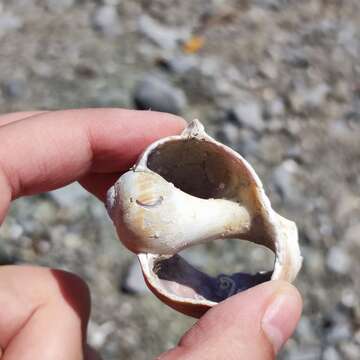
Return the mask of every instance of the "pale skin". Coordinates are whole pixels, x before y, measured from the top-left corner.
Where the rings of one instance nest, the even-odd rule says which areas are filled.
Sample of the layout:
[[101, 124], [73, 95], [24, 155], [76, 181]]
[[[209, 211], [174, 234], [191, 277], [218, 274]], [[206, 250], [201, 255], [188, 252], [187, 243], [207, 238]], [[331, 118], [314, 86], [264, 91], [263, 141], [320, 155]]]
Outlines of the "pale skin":
[[[184, 120], [176, 116], [148, 111], [144, 112], [115, 109], [87, 109], [50, 112], [30, 112], [16, 113], [0, 116], [0, 224], [4, 220], [11, 201], [25, 195], [31, 195], [55, 189], [76, 181], [103, 202], [107, 190], [123, 172], [127, 170], [146, 146], [159, 138], [181, 132], [185, 125]], [[86, 345], [86, 330], [90, 312], [90, 295], [87, 285], [76, 275], [57, 270], [26, 266], [1, 266], [0, 271], [0, 338], [1, 360], [31, 360], [35, 359], [52, 360], [92, 360], [99, 359], [98, 355]], [[206, 313], [181, 339], [176, 347], [158, 357], [162, 360], [191, 359], [197, 360], [246, 359], [262, 360], [274, 359], [280, 348], [292, 334], [300, 317], [302, 302], [299, 293], [292, 285], [278, 281], [271, 281], [231, 297]]]

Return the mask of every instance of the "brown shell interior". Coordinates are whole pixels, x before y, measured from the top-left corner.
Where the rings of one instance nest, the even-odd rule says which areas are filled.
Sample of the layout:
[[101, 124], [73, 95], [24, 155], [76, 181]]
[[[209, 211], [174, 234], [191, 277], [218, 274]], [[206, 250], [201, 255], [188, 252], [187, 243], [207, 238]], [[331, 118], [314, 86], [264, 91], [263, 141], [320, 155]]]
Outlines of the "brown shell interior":
[[[273, 236], [267, 222], [258, 186], [251, 173], [242, 160], [225, 148], [205, 139], [189, 138], [188, 139], [169, 141], [156, 147], [148, 156], [147, 163], [148, 168], [160, 175], [179, 189], [189, 194], [203, 199], [214, 198], [228, 199], [246, 207], [252, 216], [252, 225], [249, 233], [244, 235], [244, 239], [263, 245], [274, 251]], [[272, 271], [257, 274], [239, 273], [228, 275], [221, 274], [216, 277], [212, 277], [198, 270], [177, 254], [170, 258], [159, 256], [152, 266], [153, 275], [164, 292], [184, 298], [195, 299], [204, 299], [214, 302], [219, 302], [236, 293], [271, 279]]]

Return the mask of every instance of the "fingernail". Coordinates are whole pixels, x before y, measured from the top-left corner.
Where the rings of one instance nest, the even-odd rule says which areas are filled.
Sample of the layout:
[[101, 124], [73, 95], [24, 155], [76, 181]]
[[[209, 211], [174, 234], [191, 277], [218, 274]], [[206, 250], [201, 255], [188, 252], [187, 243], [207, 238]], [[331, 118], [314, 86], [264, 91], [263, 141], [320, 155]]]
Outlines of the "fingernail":
[[267, 308], [262, 319], [262, 328], [274, 349], [275, 353], [277, 353], [295, 329], [298, 319], [297, 309], [298, 305], [298, 300], [294, 296], [292, 292], [287, 289], [278, 293]]

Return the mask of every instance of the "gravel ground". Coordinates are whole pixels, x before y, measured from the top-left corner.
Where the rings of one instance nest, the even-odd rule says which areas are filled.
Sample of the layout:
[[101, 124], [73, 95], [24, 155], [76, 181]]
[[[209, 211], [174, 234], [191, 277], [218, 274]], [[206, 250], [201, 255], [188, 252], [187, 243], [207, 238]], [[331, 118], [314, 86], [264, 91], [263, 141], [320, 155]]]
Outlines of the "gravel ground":
[[[151, 109], [181, 114], [188, 120], [197, 117], [203, 121], [212, 135], [237, 150], [251, 162], [262, 179], [275, 209], [298, 223], [304, 265], [296, 283], [305, 298], [304, 314], [294, 337], [288, 342], [279, 358], [289, 360], [331, 360], [360, 358], [360, 179], [360, 22], [360, 2], [356, 0], [211, 0], [180, 1], [170, 0], [121, 0], [95, 1], [73, 0], [14, 0], [0, 2], [0, 109], [2, 113], [21, 110], [109, 106]], [[58, 191], [16, 201], [0, 231], [1, 242], [0, 257], [2, 263], [31, 263], [63, 268], [76, 272], [88, 282], [93, 296], [93, 308], [88, 340], [107, 359], [149, 359], [172, 346], [193, 321], [167, 308], [146, 291], [132, 255], [119, 244], [103, 206], [75, 184]], [[230, 242], [220, 245], [215, 243], [195, 249], [188, 254], [198, 266], [214, 271], [225, 271], [219, 264], [225, 264], [230, 269], [259, 270], [254, 263], [271, 264], [271, 256], [261, 248]]]

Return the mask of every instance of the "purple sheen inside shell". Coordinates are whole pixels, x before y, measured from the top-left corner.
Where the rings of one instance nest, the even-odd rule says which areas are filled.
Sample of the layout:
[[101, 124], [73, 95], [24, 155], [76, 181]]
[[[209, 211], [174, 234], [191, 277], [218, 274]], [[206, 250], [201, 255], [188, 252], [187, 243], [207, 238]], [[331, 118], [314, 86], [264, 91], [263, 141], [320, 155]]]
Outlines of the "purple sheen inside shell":
[[154, 261], [153, 271], [159, 280], [163, 289], [168, 293], [184, 298], [197, 299], [202, 298], [214, 302], [220, 302], [231, 296], [271, 279], [272, 271], [269, 271], [252, 274], [239, 272], [231, 275], [221, 274], [216, 277], [210, 276], [195, 268], [179, 255], [175, 255], [165, 260], [160, 258]]

